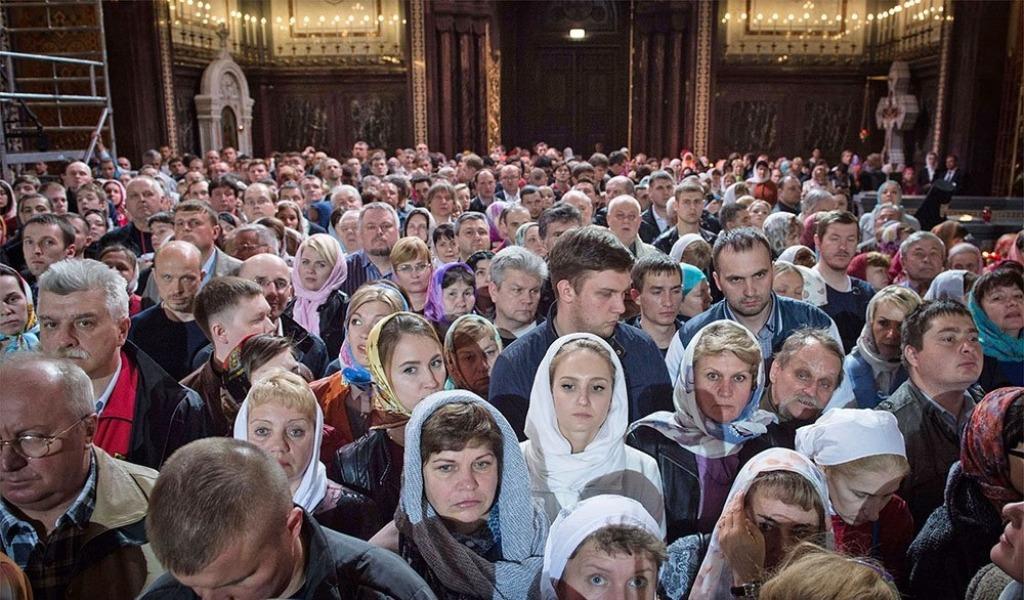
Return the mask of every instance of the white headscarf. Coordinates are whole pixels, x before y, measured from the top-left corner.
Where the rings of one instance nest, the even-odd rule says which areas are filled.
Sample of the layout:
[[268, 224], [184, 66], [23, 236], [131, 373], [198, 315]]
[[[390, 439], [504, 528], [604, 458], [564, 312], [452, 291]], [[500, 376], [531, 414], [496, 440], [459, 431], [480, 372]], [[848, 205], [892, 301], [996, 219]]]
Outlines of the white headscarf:
[[867, 409], [848, 409], [838, 408], [825, 412], [815, 423], [796, 429], [795, 450], [821, 466], [832, 466], [846, 463], [870, 456], [890, 454], [907, 457], [904, 438], [899, 428], [895, 415], [887, 411]]
[[[311, 514], [324, 498], [326, 494], [328, 480], [325, 465], [319, 460], [323, 433], [323, 413], [319, 403], [314, 403], [316, 408], [316, 421], [314, 427], [314, 442], [310, 458], [303, 473], [299, 486], [293, 494], [293, 502], [304, 509], [307, 513]], [[241, 405], [234, 423], [233, 435], [234, 439], [248, 441], [248, 413], [250, 409], [250, 404], [247, 398]]]
[[[626, 450], [624, 438], [628, 424], [628, 397], [623, 368], [614, 350], [600, 337], [588, 333], [576, 333], [560, 337], [549, 347], [536, 372], [525, 424], [525, 433], [530, 443], [523, 445], [535, 495], [539, 492], [570, 492], [578, 496], [590, 482], [601, 476], [626, 470]], [[614, 369], [612, 397], [607, 416], [594, 438], [581, 453], [573, 454], [570, 442], [560, 432], [555, 411], [550, 374], [550, 365], [558, 351], [568, 342], [585, 339], [600, 345], [610, 357]]]
[[933, 279], [927, 291], [923, 297], [923, 300], [928, 301], [946, 299], [954, 299], [961, 303], [966, 305], [967, 299], [964, 289], [964, 278], [968, 271], [964, 270], [948, 270], [940, 273]]
[[674, 261], [679, 262], [682, 260], [682, 256], [688, 246], [693, 242], [704, 239], [700, 234], [692, 233], [681, 236], [673, 245], [670, 251], [669, 255]]
[[814, 251], [804, 245], [796, 244], [798, 245], [789, 246], [780, 253], [777, 260], [788, 262], [795, 264], [795, 259], [798, 251], [802, 249], [806, 249], [813, 255], [815, 255]]
[[739, 451], [746, 440], [762, 435], [767, 432], [767, 424], [775, 422], [778, 418], [771, 413], [758, 408], [761, 396], [764, 390], [764, 361], [759, 359], [756, 382], [746, 405], [737, 419], [727, 424], [717, 424], [702, 414], [696, 402], [694, 355], [699, 340], [713, 326], [722, 324], [739, 329], [757, 345], [756, 339], [750, 331], [735, 321], [719, 320], [708, 324], [695, 334], [685, 350], [674, 392], [675, 413], [664, 411], [656, 412], [634, 423], [630, 430], [642, 425], [650, 426], [695, 454], [709, 458], [719, 458], [732, 455]]
[[557, 600], [555, 586], [562, 577], [570, 557], [587, 537], [604, 527], [616, 525], [626, 526], [642, 529], [660, 539], [662, 534], [658, 525], [644, 507], [638, 502], [632, 499], [615, 495], [599, 495], [580, 501], [574, 508], [562, 510], [550, 528], [544, 554], [544, 562], [540, 585], [543, 600]]
[[[754, 457], [741, 468], [732, 486], [725, 505], [727, 510], [738, 494], [746, 494], [756, 477], [762, 472], [779, 471], [789, 471], [801, 475], [812, 485], [818, 495], [823, 511], [828, 511], [830, 504], [826, 479], [822, 471], [806, 457], [792, 450], [780, 448], [772, 448], [762, 452]], [[719, 529], [717, 524], [711, 538], [708, 550], [695, 579], [688, 600], [714, 600], [731, 597], [730, 590], [733, 583], [733, 571], [720, 546]], [[834, 547], [834, 540], [831, 520], [826, 512], [823, 516], [825, 539], [822, 546], [831, 551]]]
[[793, 266], [799, 271], [803, 280], [803, 300], [817, 307], [823, 306], [827, 304], [827, 287], [825, 281], [817, 271], [803, 266], [794, 264]]

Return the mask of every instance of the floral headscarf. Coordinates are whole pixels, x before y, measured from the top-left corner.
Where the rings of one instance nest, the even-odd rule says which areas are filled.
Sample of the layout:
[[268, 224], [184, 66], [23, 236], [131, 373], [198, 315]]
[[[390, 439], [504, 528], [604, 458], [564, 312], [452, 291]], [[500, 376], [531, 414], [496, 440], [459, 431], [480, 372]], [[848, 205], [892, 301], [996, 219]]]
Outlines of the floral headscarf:
[[[424, 307], [423, 314], [429, 321], [444, 325], [449, 325], [450, 321], [444, 309], [443, 295], [444, 291], [443, 286], [444, 277], [451, 269], [461, 269], [465, 271], [475, 280], [475, 276], [472, 269], [464, 262], [453, 262], [441, 266], [435, 269], [428, 285], [427, 298]], [[473, 286], [475, 296], [477, 289]]]
[[[834, 544], [831, 519], [826, 516], [830, 506], [827, 482], [824, 473], [806, 457], [792, 450], [780, 448], [771, 448], [755, 456], [741, 468], [729, 493], [726, 503], [727, 508], [739, 494], [746, 494], [759, 474], [774, 471], [788, 471], [796, 473], [808, 481], [816, 491], [825, 517], [823, 518], [825, 538], [822, 546], [829, 550], [833, 550]], [[719, 528], [717, 524], [712, 534], [708, 550], [695, 579], [689, 598], [691, 600], [712, 600], [731, 597], [730, 588], [733, 583], [733, 571], [720, 545]]]
[[960, 457], [962, 467], [964, 472], [979, 484], [985, 497], [1001, 507], [1007, 503], [1021, 501], [1021, 494], [1015, 490], [1011, 481], [1009, 461], [1004, 441], [1004, 429], [1008, 412], [1011, 406], [1024, 401], [1024, 387], [1007, 387], [991, 392], [976, 406], [964, 431]]
[[[385, 317], [376, 323], [369, 333], [367, 344], [367, 365], [376, 386], [376, 394], [374, 394], [372, 403], [373, 411], [376, 415], [373, 422], [380, 423], [379, 427], [386, 428], [398, 427], [404, 425], [412, 414], [399, 400], [392, 387], [388, 377], [386, 367], [382, 362], [379, 339], [384, 326], [399, 315], [423, 320], [420, 316], [413, 313], [403, 311], [394, 313]], [[424, 320], [425, 330], [434, 331]], [[441, 346], [435, 335], [433, 339]]]
[[0, 277], [9, 276], [15, 278], [25, 299], [27, 312], [26, 322], [21, 331], [11, 335], [0, 334], [0, 361], [6, 353], [36, 349], [39, 344], [38, 335], [39, 329], [35, 311], [32, 291], [30, 286], [24, 278], [14, 269], [6, 265], [0, 264]]
[[490, 333], [499, 353], [502, 351], [503, 346], [499, 331], [490, 321], [479, 315], [473, 314], [467, 314], [456, 319], [446, 333], [444, 343], [444, 356], [450, 379], [454, 389], [472, 390], [471, 383], [462, 379], [462, 372], [457, 363], [455, 334], [463, 324], [477, 323]]
[[777, 420], [774, 415], [758, 408], [764, 388], [764, 360], [757, 360], [757, 375], [755, 385], [746, 404], [738, 417], [730, 423], [720, 424], [705, 416], [698, 407], [696, 397], [694, 354], [699, 341], [712, 326], [723, 325], [739, 328], [756, 343], [756, 339], [748, 330], [734, 321], [720, 320], [708, 324], [697, 333], [686, 347], [674, 393], [675, 413], [660, 411], [639, 420], [630, 427], [630, 431], [641, 425], [652, 427], [695, 454], [709, 458], [720, 458], [737, 453], [745, 442], [766, 433], [768, 424]]

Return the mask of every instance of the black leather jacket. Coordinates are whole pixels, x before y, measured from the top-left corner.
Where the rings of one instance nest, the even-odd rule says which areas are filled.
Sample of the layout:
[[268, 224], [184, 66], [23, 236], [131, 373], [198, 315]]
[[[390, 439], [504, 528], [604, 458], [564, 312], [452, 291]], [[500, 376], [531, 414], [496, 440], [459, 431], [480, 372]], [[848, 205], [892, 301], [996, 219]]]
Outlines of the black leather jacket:
[[399, 502], [401, 488], [402, 462], [393, 460], [395, 456], [401, 455], [401, 450], [388, 436], [385, 429], [372, 429], [367, 434], [355, 441], [339, 449], [329, 470], [328, 478], [366, 496], [375, 504], [377, 513], [377, 523], [371, 524], [372, 519], [367, 519], [366, 528], [376, 527], [375, 531], [380, 529], [392, 519]]

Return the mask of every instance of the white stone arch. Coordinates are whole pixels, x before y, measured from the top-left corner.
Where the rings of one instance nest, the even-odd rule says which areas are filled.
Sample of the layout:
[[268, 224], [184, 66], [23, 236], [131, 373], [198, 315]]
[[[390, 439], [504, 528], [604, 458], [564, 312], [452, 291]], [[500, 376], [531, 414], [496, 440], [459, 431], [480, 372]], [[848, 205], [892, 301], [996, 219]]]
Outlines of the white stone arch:
[[246, 76], [239, 65], [235, 62], [226, 48], [222, 48], [215, 59], [207, 66], [202, 77], [199, 95], [195, 96], [195, 102], [202, 154], [212, 149], [218, 150], [226, 144], [222, 131], [222, 114], [226, 108], [234, 113], [238, 126], [237, 136], [238, 144], [237, 151], [241, 154], [252, 155], [252, 110], [254, 102], [250, 95]]

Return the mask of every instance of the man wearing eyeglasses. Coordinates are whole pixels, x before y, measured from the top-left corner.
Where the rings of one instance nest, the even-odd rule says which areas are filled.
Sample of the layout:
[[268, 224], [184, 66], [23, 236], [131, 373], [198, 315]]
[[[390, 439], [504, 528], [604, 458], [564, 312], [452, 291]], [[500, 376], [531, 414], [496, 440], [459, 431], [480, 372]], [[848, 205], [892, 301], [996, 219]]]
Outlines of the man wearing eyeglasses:
[[115, 459], [92, 443], [98, 425], [90, 377], [71, 361], [46, 358], [36, 354], [14, 356], [0, 366], [0, 414], [0, 551], [12, 558], [27, 575], [36, 598], [134, 598], [165, 570], [150, 551], [144, 529], [149, 494], [158, 474], [154, 470]]
[[289, 267], [281, 257], [270, 254], [258, 254], [246, 260], [242, 265], [238, 273], [239, 277], [252, 281], [261, 287], [265, 298], [270, 307], [270, 320], [275, 325], [277, 335], [289, 337], [293, 342], [293, 347], [298, 354], [298, 361], [306, 366], [317, 380], [324, 376], [326, 368], [332, 357], [328, 357], [326, 346], [320, 337], [309, 332], [291, 318], [286, 309], [290, 306], [293, 296]]

